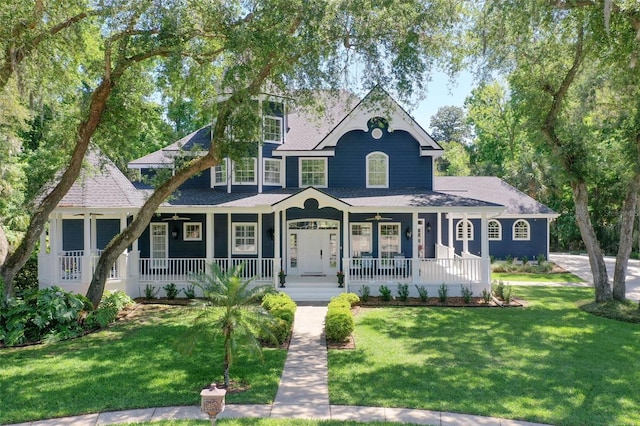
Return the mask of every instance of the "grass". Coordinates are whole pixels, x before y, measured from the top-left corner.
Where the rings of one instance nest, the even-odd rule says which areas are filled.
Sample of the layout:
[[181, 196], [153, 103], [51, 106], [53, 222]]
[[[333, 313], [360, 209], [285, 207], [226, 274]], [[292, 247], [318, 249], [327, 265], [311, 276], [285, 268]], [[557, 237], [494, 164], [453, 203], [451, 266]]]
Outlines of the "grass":
[[[24, 422], [33, 420], [133, 408], [181, 405], [199, 405], [201, 388], [213, 381], [222, 381], [222, 357], [220, 344], [214, 341], [200, 341], [190, 356], [179, 350], [181, 338], [190, 326], [193, 313], [184, 308], [174, 307], [145, 314], [135, 320], [118, 324], [106, 330], [77, 339], [49, 345], [0, 350], [0, 424]], [[265, 349], [263, 365], [259, 360], [238, 357], [231, 369], [232, 380], [251, 385], [248, 391], [226, 396], [229, 403], [270, 403], [275, 397], [286, 354], [285, 350]]]
[[640, 370], [637, 363], [640, 350], [640, 325], [615, 321], [591, 315], [579, 309], [578, 304], [593, 298], [593, 289], [569, 287], [516, 287], [515, 294], [529, 302], [528, 308], [483, 309], [479, 308], [391, 308], [363, 309], [356, 318], [356, 349], [352, 351], [330, 350], [329, 355], [330, 402], [334, 404], [405, 407], [465, 413], [563, 425], [640, 424]]
[[585, 281], [574, 274], [568, 273], [519, 273], [497, 272], [492, 272], [492, 279], [504, 281], [529, 282], [541, 282], [572, 283], [581, 283]]
[[590, 302], [579, 306], [585, 311], [591, 313], [591, 314], [616, 320], [634, 323], [640, 323], [640, 310], [637, 302], [627, 300], [623, 302], [613, 301], [602, 303]]
[[[410, 426], [414, 423], [380, 422], [367, 422], [309, 419], [285, 419], [281, 418], [275, 419], [253, 418], [235, 419], [223, 419], [216, 420], [216, 425], [225, 426], [402, 426]], [[195, 420], [172, 420], [168, 421], [137, 423], [132, 423], [127, 425], [176, 426], [200, 426], [211, 425], [211, 421]]]

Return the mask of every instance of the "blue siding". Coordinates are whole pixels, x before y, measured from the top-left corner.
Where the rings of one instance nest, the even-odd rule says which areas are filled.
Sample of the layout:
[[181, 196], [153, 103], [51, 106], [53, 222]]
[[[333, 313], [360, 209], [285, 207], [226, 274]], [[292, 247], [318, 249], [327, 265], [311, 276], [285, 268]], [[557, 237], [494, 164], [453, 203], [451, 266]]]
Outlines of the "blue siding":
[[62, 224], [63, 244], [62, 251], [84, 250], [84, 232], [83, 219], [63, 219]]
[[115, 236], [119, 234], [120, 228], [120, 219], [99, 219], [96, 221], [97, 245], [97, 249], [103, 250], [113, 238]]
[[414, 229], [411, 239], [406, 238], [405, 232], [407, 228], [411, 228], [412, 218], [412, 213], [402, 213], [382, 214], [382, 216], [392, 218], [388, 221], [367, 221], [367, 218], [371, 217], [376, 213], [366, 214], [358, 213], [356, 214], [350, 214], [349, 217], [350, 222], [368, 223], [372, 223], [372, 234], [373, 256], [376, 257], [380, 255], [379, 250], [379, 225], [389, 223], [400, 223], [400, 232], [401, 252], [405, 257], [409, 258], [413, 256], [412, 243], [413, 239], [417, 235]]
[[351, 131], [342, 136], [336, 145], [334, 157], [329, 157], [329, 187], [366, 187], [366, 156], [372, 152], [383, 152], [389, 156], [389, 188], [396, 188], [410, 187], [432, 189], [432, 157], [419, 157], [420, 150], [419, 143], [408, 133], [404, 131], [397, 131], [390, 133], [383, 131], [383, 137], [377, 140], [373, 138], [369, 132]]
[[[185, 223], [202, 223], [202, 241], [184, 241], [183, 236], [183, 225], [186, 221], [169, 221], [155, 220], [151, 223], [168, 223], [168, 256], [171, 258], [204, 258], [206, 255], [206, 232], [207, 234], [205, 214], [182, 214], [181, 212], [180, 216], [185, 217], [189, 217], [192, 219]], [[140, 258], [150, 258], [150, 236], [149, 227], [147, 227], [140, 237], [139, 242]], [[170, 234], [174, 229], [178, 231], [178, 235], [175, 240]], [[159, 218], [168, 217], [171, 215], [163, 215]]]
[[299, 185], [298, 174], [299, 166], [298, 161], [299, 161], [297, 157], [286, 157], [286, 188], [297, 188]]
[[274, 258], [274, 240], [272, 237], [271, 232], [274, 228], [274, 214], [266, 214], [261, 216], [263, 221], [262, 226], [262, 236], [260, 236], [262, 243], [262, 258]]
[[181, 188], [211, 188], [211, 169], [207, 169], [197, 175], [191, 177], [181, 185]]
[[227, 229], [227, 214], [214, 214], [214, 256], [217, 258], [224, 258], [228, 257], [228, 248], [227, 241], [230, 230]]

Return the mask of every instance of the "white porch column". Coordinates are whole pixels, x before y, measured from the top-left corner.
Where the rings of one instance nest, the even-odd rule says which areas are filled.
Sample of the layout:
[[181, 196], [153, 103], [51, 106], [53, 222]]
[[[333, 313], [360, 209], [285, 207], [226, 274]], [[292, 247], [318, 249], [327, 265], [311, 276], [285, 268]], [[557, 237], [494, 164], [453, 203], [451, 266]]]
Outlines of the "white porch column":
[[58, 255], [62, 255], [64, 245], [63, 242], [63, 225], [62, 214], [58, 213], [55, 218], [55, 234], [56, 234], [55, 253]]
[[284, 269], [282, 264], [281, 245], [283, 238], [281, 234], [281, 211], [274, 211], [274, 254], [273, 275], [274, 287], [278, 289], [279, 281], [279, 273], [281, 269]]
[[[413, 212], [412, 217], [412, 252], [411, 273], [412, 279], [415, 283], [419, 276], [419, 272], [420, 260], [418, 254], [418, 226], [419, 228], [418, 219], [418, 212]], [[426, 228], [423, 233], [423, 242], [426, 242]]]
[[92, 268], [91, 237], [91, 220], [90, 213], [86, 212], [85, 211], [83, 219], [83, 249], [82, 266], [82, 270], [81, 274], [83, 283], [87, 283], [90, 281], [92, 274]]
[[213, 213], [209, 212], [211, 213], [206, 213], [205, 222], [205, 226], [206, 230], [205, 235], [205, 256], [208, 262], [210, 262], [214, 255], [214, 249], [213, 245], [214, 237], [213, 239], [214, 233], [214, 228]]
[[482, 213], [481, 218], [481, 263], [482, 261], [481, 270], [481, 283], [484, 285], [488, 285], [490, 282], [490, 269], [489, 252], [488, 229], [488, 224], [487, 217], [486, 213]]
[[[46, 247], [46, 225], [45, 225], [40, 235], [40, 249], [38, 253], [38, 280], [40, 284], [48, 284], [48, 277], [50, 277], [51, 273], [49, 269], [50, 265], [47, 254]], [[49, 224], [51, 223], [49, 220]]]
[[468, 239], [468, 233], [469, 229], [468, 224], [469, 226], [468, 220], [468, 216], [465, 212], [465, 214], [463, 214], [463, 225], [464, 223], [463, 230], [463, 253], [467, 253], [469, 252]]
[[[117, 260], [118, 264], [117, 270], [119, 275], [120, 280], [126, 280], [128, 277], [128, 264], [129, 260], [128, 255], [128, 250], [127, 248], [122, 252], [127, 255], [120, 255]], [[120, 232], [124, 231], [127, 226], [127, 214], [123, 212], [120, 215], [120, 221], [119, 226]], [[97, 239], [97, 233], [96, 235], [96, 241]]]
[[343, 222], [342, 263], [342, 270], [344, 274], [344, 283], [345, 291], [349, 292], [349, 283], [350, 279], [349, 272], [349, 263], [350, 263], [349, 259], [351, 256], [350, 240], [349, 236], [350, 236], [349, 212], [343, 209]]
[[453, 257], [453, 255], [455, 252], [454, 242], [453, 238], [454, 234], [453, 223], [453, 217], [452, 213], [448, 213], [448, 237], [449, 257]]
[[258, 217], [257, 218], [257, 236], [256, 240], [257, 248], [257, 265], [256, 265], [258, 277], [262, 277], [262, 263], [263, 243], [264, 235], [263, 228], [264, 230], [263, 223], [264, 217], [263, 213], [257, 213]]
[[437, 229], [437, 243], [438, 245], [442, 245], [442, 213], [438, 211], [437, 216], [437, 225], [436, 223]]

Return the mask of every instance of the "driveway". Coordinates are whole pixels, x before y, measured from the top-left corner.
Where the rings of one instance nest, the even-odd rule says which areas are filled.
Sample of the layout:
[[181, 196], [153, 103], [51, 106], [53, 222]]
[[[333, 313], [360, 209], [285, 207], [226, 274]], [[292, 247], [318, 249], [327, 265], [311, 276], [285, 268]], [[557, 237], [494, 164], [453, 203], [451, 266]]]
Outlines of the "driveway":
[[[550, 254], [550, 260], [565, 269], [573, 273], [589, 283], [593, 282], [588, 256], [586, 254], [582, 255], [575, 255], [556, 253]], [[631, 300], [640, 301], [640, 260], [630, 259], [628, 264], [626, 280], [626, 297]], [[605, 259], [609, 280], [611, 283], [613, 280], [613, 274], [615, 262], [615, 257], [606, 256]]]

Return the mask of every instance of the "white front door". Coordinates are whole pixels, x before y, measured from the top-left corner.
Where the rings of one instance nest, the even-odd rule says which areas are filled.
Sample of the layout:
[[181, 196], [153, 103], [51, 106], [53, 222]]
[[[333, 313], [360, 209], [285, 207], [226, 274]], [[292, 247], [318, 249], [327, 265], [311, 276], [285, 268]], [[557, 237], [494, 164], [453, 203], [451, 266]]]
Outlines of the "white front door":
[[324, 276], [335, 275], [338, 269], [339, 255], [339, 230], [337, 221], [304, 221], [292, 222], [289, 227], [288, 250], [289, 255], [288, 264], [288, 274], [304, 276]]

